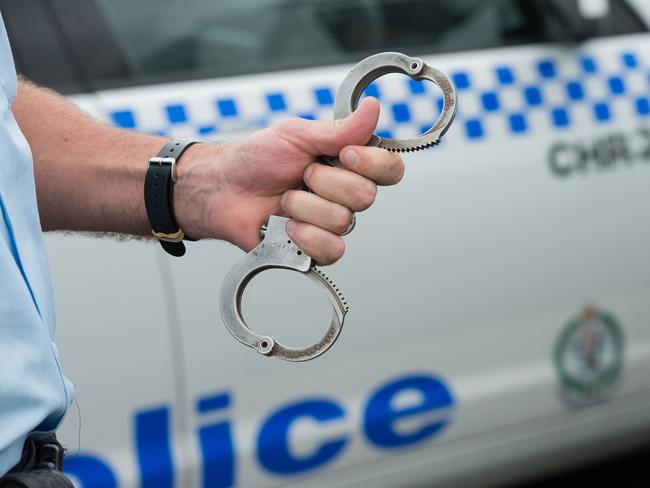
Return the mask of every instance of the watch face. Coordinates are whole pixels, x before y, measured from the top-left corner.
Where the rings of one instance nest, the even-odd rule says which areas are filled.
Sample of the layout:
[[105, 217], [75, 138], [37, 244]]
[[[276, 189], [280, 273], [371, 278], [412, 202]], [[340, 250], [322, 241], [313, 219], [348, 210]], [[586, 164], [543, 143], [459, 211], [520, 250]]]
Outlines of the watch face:
[[623, 351], [623, 336], [619, 325], [612, 316], [593, 307], [586, 307], [582, 313], [567, 323], [556, 344], [555, 351], [555, 363], [561, 384], [562, 398], [572, 405], [584, 405], [602, 401], [612, 397], [621, 375]]

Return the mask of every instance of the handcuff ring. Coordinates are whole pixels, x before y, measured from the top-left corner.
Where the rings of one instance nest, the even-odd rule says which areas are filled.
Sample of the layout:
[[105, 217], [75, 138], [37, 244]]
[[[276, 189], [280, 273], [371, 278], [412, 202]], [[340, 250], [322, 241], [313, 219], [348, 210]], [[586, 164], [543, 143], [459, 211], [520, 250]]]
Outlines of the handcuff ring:
[[[289, 218], [271, 215], [261, 234], [262, 242], [228, 272], [224, 280], [220, 294], [220, 312], [227, 329], [236, 339], [265, 356], [273, 356], [289, 361], [307, 361], [319, 356], [329, 349], [340, 335], [345, 317], [349, 309], [346, 302], [338, 288], [316, 268], [311, 258], [296, 246], [289, 237], [285, 227]], [[255, 276], [269, 269], [283, 269], [303, 273], [324, 288], [332, 308], [332, 314], [328, 328], [320, 340], [310, 346], [302, 348], [287, 347], [271, 336], [257, 334], [250, 329], [242, 317], [241, 302], [246, 287]], [[375, 136], [367, 144], [398, 152], [419, 150], [437, 144], [452, 123], [456, 110], [456, 93], [450, 80], [441, 72], [427, 65], [419, 58], [413, 58], [403, 54], [390, 52], [368, 57], [355, 66], [346, 77], [337, 91], [334, 109], [334, 119], [345, 118], [356, 108], [364, 89], [373, 81], [387, 73], [402, 73], [416, 80], [429, 80], [439, 86], [443, 93], [443, 108], [437, 120], [430, 129], [415, 139], [400, 140]], [[338, 158], [323, 156], [321, 162], [338, 167], [345, 168]], [[352, 231], [356, 222], [356, 216], [353, 220], [343, 236]]]

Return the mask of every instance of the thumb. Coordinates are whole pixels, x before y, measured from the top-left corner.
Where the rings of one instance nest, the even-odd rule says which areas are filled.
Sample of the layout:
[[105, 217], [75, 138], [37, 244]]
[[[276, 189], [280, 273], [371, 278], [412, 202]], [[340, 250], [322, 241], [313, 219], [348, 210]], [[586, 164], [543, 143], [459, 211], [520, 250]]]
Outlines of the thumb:
[[320, 155], [335, 156], [347, 145], [364, 145], [368, 143], [377, 125], [380, 112], [380, 106], [378, 101], [370, 96], [363, 100], [355, 111], [346, 118], [332, 121], [308, 121], [297, 119], [287, 126], [287, 130], [293, 131], [294, 140], [301, 141], [305, 151], [316, 156]]

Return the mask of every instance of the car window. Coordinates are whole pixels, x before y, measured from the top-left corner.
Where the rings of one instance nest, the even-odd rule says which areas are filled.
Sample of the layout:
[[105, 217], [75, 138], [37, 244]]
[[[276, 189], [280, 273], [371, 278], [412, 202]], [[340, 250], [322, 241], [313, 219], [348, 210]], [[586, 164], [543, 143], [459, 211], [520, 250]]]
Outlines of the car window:
[[352, 61], [378, 51], [401, 50], [414, 54], [434, 53], [521, 44], [571, 40], [576, 37], [603, 36], [644, 30], [643, 25], [621, 1], [613, 1], [611, 14], [607, 21], [594, 24], [586, 34], [580, 32], [575, 1], [495, 0], [259, 0], [234, 1], [188, 0], [97, 0], [127, 60], [133, 80], [144, 82], [226, 75], [324, 65]]
[[19, 73], [27, 75], [34, 82], [47, 85], [65, 92], [78, 92], [84, 90], [79, 67], [70, 56], [65, 44], [62, 40], [57, 25], [52, 22], [51, 15], [40, 0], [22, 0], [18, 2], [11, 0], [0, 0], [0, 8], [10, 42], [16, 68]]
[[[416, 55], [535, 43], [578, 41], [586, 38], [644, 31], [645, 27], [624, 0], [610, 0], [611, 12], [606, 19], [586, 21], [579, 16], [577, 0], [208, 0], [70, 0], [52, 3], [55, 20], [65, 27], [73, 56], [85, 70], [84, 76], [90, 88], [94, 89], [223, 76], [352, 62], [376, 52], [394, 50]], [[95, 55], [99, 48], [104, 55]]]

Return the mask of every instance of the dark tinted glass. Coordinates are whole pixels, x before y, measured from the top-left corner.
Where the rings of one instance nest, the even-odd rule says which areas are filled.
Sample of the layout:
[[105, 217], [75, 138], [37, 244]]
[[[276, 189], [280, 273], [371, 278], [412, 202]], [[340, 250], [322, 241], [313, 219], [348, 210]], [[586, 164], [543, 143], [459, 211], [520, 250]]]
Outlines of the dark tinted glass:
[[399, 50], [414, 54], [434, 53], [531, 43], [579, 40], [583, 38], [641, 31], [644, 27], [623, 2], [613, 1], [610, 16], [603, 21], [587, 22], [580, 20], [575, 1], [493, 0], [249, 0], [242, 1], [180, 0], [97, 0], [127, 60], [133, 79], [144, 82], [229, 75], [348, 62], [379, 51]]
[[76, 92], [83, 91], [83, 75], [79, 66], [66, 48], [64, 38], [58, 24], [53, 21], [51, 13], [41, 0], [22, 0], [18, 3], [14, 0], [0, 0], [0, 7], [11, 46], [17, 71], [37, 83], [46, 85], [63, 92]]
[[[85, 71], [84, 75], [93, 89], [222, 76], [351, 62], [376, 52], [394, 50], [416, 55], [535, 43], [560, 42], [576, 42], [586, 38], [644, 31], [645, 27], [623, 0], [611, 0], [610, 16], [589, 22], [579, 15], [576, 0], [217, 0], [58, 0], [52, 4], [69, 35], [71, 50]], [[79, 22], [78, 14], [85, 11], [86, 20]]]

